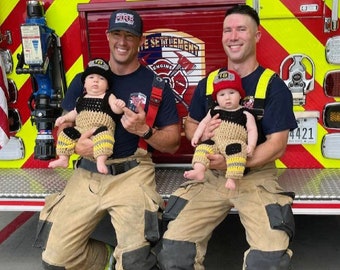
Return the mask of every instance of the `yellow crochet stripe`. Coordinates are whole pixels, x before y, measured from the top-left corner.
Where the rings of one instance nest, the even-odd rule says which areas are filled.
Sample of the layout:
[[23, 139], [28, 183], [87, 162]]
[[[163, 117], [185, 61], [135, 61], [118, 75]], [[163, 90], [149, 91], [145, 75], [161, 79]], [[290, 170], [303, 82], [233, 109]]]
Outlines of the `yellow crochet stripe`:
[[228, 171], [230, 166], [233, 167], [241, 167], [245, 165], [246, 163], [246, 159], [244, 157], [240, 156], [236, 156], [234, 157], [228, 158], [227, 163], [228, 161]]
[[226, 178], [229, 178], [238, 179], [242, 178], [244, 172], [246, 161], [247, 160], [243, 157], [237, 156], [239, 157], [233, 157], [227, 160], [227, 165]]
[[94, 157], [96, 158], [100, 155], [111, 155], [113, 151], [113, 146], [115, 141], [113, 137], [109, 132], [105, 131], [106, 132], [100, 132], [102, 133], [95, 135], [93, 139], [94, 145]]
[[73, 154], [76, 142], [76, 141], [73, 140], [66, 136], [59, 136], [58, 138], [56, 150], [57, 151], [57, 155], [65, 155], [69, 156]]
[[195, 151], [195, 155], [198, 156], [205, 156], [207, 154], [212, 154], [214, 152], [212, 146], [210, 145], [205, 144], [201, 144], [197, 146]]
[[204, 164], [207, 168], [209, 164], [209, 161], [206, 156], [207, 154], [211, 154], [215, 151], [213, 151], [213, 147], [210, 145], [205, 144], [201, 144], [199, 145], [198, 145], [195, 151], [195, 153], [193, 157], [192, 164], [196, 163], [197, 162]]

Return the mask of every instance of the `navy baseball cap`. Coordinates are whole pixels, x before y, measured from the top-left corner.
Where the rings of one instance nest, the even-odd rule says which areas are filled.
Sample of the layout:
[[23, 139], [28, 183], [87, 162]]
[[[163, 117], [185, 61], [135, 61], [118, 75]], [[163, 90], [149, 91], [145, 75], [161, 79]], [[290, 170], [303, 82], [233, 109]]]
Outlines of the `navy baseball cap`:
[[127, 9], [122, 9], [113, 12], [110, 18], [109, 25], [107, 32], [109, 32], [117, 30], [122, 30], [131, 33], [136, 36], [141, 37], [143, 33], [143, 22], [140, 16], [136, 11]]

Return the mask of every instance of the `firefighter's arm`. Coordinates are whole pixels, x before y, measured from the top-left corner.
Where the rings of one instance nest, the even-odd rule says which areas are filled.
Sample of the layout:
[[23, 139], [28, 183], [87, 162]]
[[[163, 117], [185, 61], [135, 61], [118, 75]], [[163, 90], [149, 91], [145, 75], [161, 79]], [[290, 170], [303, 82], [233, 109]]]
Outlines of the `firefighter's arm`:
[[[148, 139], [146, 140], [149, 145], [161, 152], [165, 152], [174, 154], [178, 149], [180, 144], [180, 127], [179, 123], [177, 124], [171, 125], [164, 127], [161, 129], [157, 129], [153, 128], [152, 131], [153, 135]], [[147, 127], [146, 125], [147, 129], [143, 129], [145, 130], [149, 129], [148, 125]]]
[[93, 150], [94, 144], [91, 138], [95, 130], [95, 128], [90, 130], [89, 130], [81, 134], [81, 136], [78, 140], [75, 147], [75, 153], [77, 153], [79, 155], [85, 157], [83, 156], [92, 157], [93, 155]]
[[274, 161], [282, 156], [285, 152], [288, 138], [289, 130], [285, 130], [283, 131], [274, 133], [266, 136], [266, 141], [263, 143], [257, 146], [254, 152], [253, 156], [248, 158], [246, 166], [249, 167], [253, 167], [262, 166], [269, 162]]
[[[152, 134], [147, 140], [146, 138], [147, 143], [155, 149], [161, 152], [174, 153], [178, 150], [180, 143], [180, 123], [167, 126], [160, 129], [152, 128]], [[123, 108], [124, 114], [121, 120], [123, 127], [129, 132], [137, 135], [140, 137], [142, 137], [149, 132], [150, 128], [146, 123], [146, 115], [144, 110], [139, 104], [135, 113], [126, 107]]]

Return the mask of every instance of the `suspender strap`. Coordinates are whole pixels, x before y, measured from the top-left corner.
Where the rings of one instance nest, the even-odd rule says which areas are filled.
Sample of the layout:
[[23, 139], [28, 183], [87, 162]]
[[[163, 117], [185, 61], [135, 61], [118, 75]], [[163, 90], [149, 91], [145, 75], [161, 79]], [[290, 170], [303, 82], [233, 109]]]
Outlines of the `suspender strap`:
[[[275, 72], [268, 68], [264, 70], [264, 71], [261, 75], [256, 87], [254, 105], [253, 109], [255, 113], [256, 114], [263, 115], [264, 103], [268, 86], [273, 75], [275, 75]], [[212, 72], [208, 75], [206, 89], [206, 96], [209, 97], [213, 92], [213, 83], [215, 76], [219, 73], [219, 69]]]
[[[147, 112], [146, 119], [146, 124], [151, 127], [153, 127], [155, 120], [160, 104], [162, 100], [162, 95], [165, 83], [160, 77], [156, 76], [155, 75], [153, 82], [153, 84]], [[147, 150], [147, 143], [144, 139], [140, 138], [139, 143], [139, 147], [143, 149]]]
[[254, 104], [254, 108], [258, 108], [263, 109], [264, 107], [264, 102], [266, 95], [267, 89], [270, 81], [275, 72], [267, 68], [268, 69], [265, 69], [260, 78], [256, 87]]

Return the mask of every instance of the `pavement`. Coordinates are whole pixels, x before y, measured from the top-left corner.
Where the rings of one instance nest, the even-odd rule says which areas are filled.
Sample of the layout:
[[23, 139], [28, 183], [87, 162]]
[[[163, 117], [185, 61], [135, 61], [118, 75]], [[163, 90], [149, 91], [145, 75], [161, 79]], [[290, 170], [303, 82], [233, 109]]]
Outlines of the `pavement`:
[[[340, 216], [329, 216], [295, 215], [296, 229], [296, 236], [290, 247], [294, 252], [292, 262], [294, 270], [336, 270], [340, 269]], [[41, 270], [41, 250], [32, 247], [35, 235], [38, 218], [38, 213], [30, 212], [0, 212], [0, 270]], [[217, 227], [209, 244], [205, 262], [206, 266], [206, 270], [240, 270], [242, 267], [243, 253], [247, 248], [244, 231], [237, 214], [231, 214]], [[104, 236], [97, 232], [93, 236], [98, 239]], [[104, 223], [104, 227], [109, 225]]]

